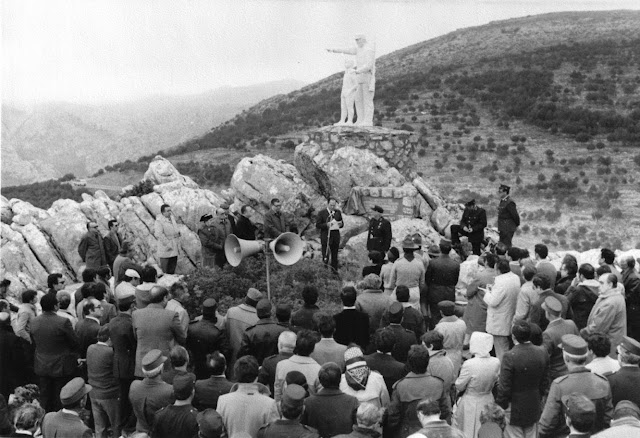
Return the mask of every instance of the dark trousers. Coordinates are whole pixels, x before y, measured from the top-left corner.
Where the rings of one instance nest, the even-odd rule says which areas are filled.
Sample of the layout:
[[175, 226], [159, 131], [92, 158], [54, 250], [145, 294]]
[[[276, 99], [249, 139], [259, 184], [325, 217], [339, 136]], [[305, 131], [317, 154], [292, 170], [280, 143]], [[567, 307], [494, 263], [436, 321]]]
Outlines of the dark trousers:
[[[460, 244], [460, 237], [463, 236], [469, 237], [470, 233], [464, 231], [461, 225], [456, 224], [451, 226], [451, 238], [452, 244], [457, 245], [455, 244]], [[481, 246], [482, 240], [475, 242], [469, 241], [472, 247], [473, 254], [477, 255], [481, 255]]]
[[323, 257], [323, 261], [325, 265], [330, 263], [331, 267], [337, 272], [338, 268], [338, 252], [340, 241], [340, 232], [337, 230], [329, 231], [327, 236], [321, 236], [322, 253]]
[[215, 254], [215, 265], [221, 268], [223, 268], [225, 264], [226, 262], [227, 264], [226, 254], [224, 250], [220, 251], [216, 251]]
[[136, 421], [132, 406], [129, 399], [129, 392], [131, 384], [136, 379], [119, 379], [119, 392], [120, 402], [119, 406], [120, 410], [120, 421], [119, 430], [129, 432], [135, 431]]
[[165, 258], [160, 258], [159, 260], [162, 271], [167, 274], [174, 274], [176, 269], [177, 263], [177, 256], [173, 256], [175, 257]]
[[60, 391], [74, 376], [51, 377], [47, 376], [39, 376], [40, 398], [41, 407], [47, 412], [57, 411], [61, 409], [62, 405], [60, 399]]
[[513, 236], [515, 233], [515, 231], [507, 231], [499, 230], [499, 242], [503, 243], [507, 248], [511, 248], [513, 246], [512, 244], [512, 240]]

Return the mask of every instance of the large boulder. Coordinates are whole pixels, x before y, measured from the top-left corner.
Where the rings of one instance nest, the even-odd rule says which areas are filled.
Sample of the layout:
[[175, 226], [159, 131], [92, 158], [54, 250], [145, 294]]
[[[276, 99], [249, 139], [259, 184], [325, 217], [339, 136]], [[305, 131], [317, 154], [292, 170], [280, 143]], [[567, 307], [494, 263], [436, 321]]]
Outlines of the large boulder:
[[295, 149], [294, 162], [302, 177], [321, 194], [326, 197], [336, 197], [342, 200], [347, 198], [352, 188], [356, 186], [371, 187], [401, 187], [406, 181], [397, 169], [389, 165], [386, 160], [378, 156], [369, 150], [348, 146], [333, 150], [323, 150], [320, 145], [313, 142], [299, 144]]
[[7, 224], [11, 224], [13, 217], [13, 212], [10, 204], [8, 200], [4, 196], [0, 196], [0, 216], [1, 222]]
[[11, 291], [18, 292], [27, 288], [35, 288], [42, 284], [46, 284], [46, 280], [48, 273], [40, 263], [20, 232], [14, 230], [8, 225], [4, 223], [0, 223], [0, 234], [1, 238], [0, 253], [0, 268], [2, 272], [2, 276], [12, 282]]
[[182, 186], [198, 188], [198, 185], [189, 177], [180, 174], [170, 161], [159, 155], [153, 159], [144, 175], [144, 180], [149, 180], [155, 185], [170, 183], [177, 183]]

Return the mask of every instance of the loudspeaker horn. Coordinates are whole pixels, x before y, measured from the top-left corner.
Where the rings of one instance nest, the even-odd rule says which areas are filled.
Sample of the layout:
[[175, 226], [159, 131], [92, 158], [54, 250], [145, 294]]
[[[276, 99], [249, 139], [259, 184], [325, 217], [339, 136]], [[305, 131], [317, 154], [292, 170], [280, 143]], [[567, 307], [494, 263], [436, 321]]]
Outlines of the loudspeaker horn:
[[259, 241], [246, 240], [237, 238], [233, 233], [227, 236], [225, 242], [224, 249], [227, 260], [231, 266], [235, 267], [239, 265], [243, 258], [250, 256], [262, 250], [264, 243], [265, 242]]
[[294, 265], [302, 256], [304, 247], [302, 239], [297, 234], [289, 232], [281, 234], [268, 245], [274, 255], [275, 260], [284, 265]]

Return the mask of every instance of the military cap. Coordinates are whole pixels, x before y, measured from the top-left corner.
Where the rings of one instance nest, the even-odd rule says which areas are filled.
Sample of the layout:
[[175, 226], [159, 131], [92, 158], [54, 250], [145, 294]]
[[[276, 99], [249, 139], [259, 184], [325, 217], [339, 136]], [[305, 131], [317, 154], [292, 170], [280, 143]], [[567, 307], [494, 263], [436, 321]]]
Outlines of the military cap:
[[201, 438], [220, 438], [224, 432], [224, 425], [223, 420], [219, 413], [213, 409], [209, 408], [197, 414], [197, 420], [199, 427]]
[[640, 357], [640, 342], [628, 336], [623, 336], [623, 339], [620, 345], [623, 348], [628, 352], [635, 355], [639, 355]]
[[583, 394], [577, 393], [573, 393], [569, 395], [562, 397], [562, 401], [567, 410], [567, 414], [571, 420], [577, 417], [586, 417], [586, 418], [594, 416], [596, 412], [595, 404], [587, 397]]
[[249, 288], [246, 297], [257, 302], [258, 301], [262, 299], [263, 295], [260, 291], [254, 288]]
[[189, 372], [185, 374], [178, 374], [174, 377], [173, 384], [174, 395], [177, 400], [186, 400], [192, 393], [195, 387], [195, 376]]
[[70, 381], [61, 389], [60, 394], [60, 399], [63, 406], [67, 406], [72, 405], [82, 399], [83, 396], [87, 394], [92, 390], [92, 386], [85, 383], [84, 379], [80, 377], [76, 377]]
[[295, 384], [287, 385], [282, 398], [282, 407], [294, 408], [298, 408], [303, 406], [306, 395], [306, 391], [299, 385]]
[[127, 295], [118, 299], [118, 304], [121, 305], [127, 305], [132, 303], [136, 301], [136, 299], [135, 294], [129, 294], [131, 295]]
[[411, 249], [415, 250], [420, 248], [413, 239], [411, 235], [408, 235], [403, 239], [402, 244], [402, 248], [405, 249]]
[[154, 370], [163, 364], [167, 359], [167, 357], [162, 355], [161, 350], [157, 349], [153, 349], [146, 354], [142, 359], [141, 364], [144, 371], [150, 371]]
[[454, 314], [455, 308], [455, 303], [451, 301], [447, 300], [445, 300], [438, 303], [438, 307], [441, 312], [446, 316], [450, 316]]
[[372, 211], [375, 211], [382, 214], [383, 212], [384, 214], [384, 209], [381, 207], [377, 205], [374, 205], [374, 207], [372, 207]]
[[418, 233], [414, 233], [412, 236], [414, 243], [421, 247], [422, 245], [422, 236]]
[[472, 199], [464, 204], [468, 207], [476, 205], [476, 203], [475, 199]]
[[213, 218], [214, 217], [210, 214], [204, 214], [206, 215], [202, 215], [200, 219], [201, 222], [205, 222]]
[[560, 313], [562, 309], [562, 305], [561, 303], [556, 297], [552, 296], [547, 296], [549, 297], [546, 297], [542, 305], [543, 308], [549, 310], [555, 314], [556, 314]]
[[272, 306], [270, 301], [267, 299], [261, 299], [256, 305], [256, 310], [257, 316], [261, 318], [263, 317], [267, 317], [271, 315]]
[[440, 251], [439, 245], [431, 245], [428, 250], [428, 255], [433, 256], [439, 256], [441, 253], [441, 249]]
[[217, 308], [217, 302], [216, 300], [212, 298], [207, 298], [203, 303], [203, 308], [206, 309], [213, 309]]
[[588, 346], [586, 341], [581, 337], [577, 335], [572, 334], [568, 334], [561, 337], [561, 342], [562, 348], [566, 353], [578, 356], [586, 355], [588, 351]]
[[504, 191], [506, 191], [508, 194], [510, 191], [511, 187], [507, 185], [503, 184], [502, 183], [499, 187], [499, 190]]
[[398, 302], [394, 302], [390, 305], [389, 310], [389, 314], [392, 315], [399, 315], [403, 313], [403, 305]]
[[627, 400], [621, 400], [616, 404], [613, 414], [613, 419], [620, 419], [620, 418], [632, 416], [640, 420], [640, 409], [634, 402]]
[[127, 269], [124, 274], [127, 277], [132, 278], [136, 278], [140, 279], [141, 278], [139, 273], [136, 270], [132, 269]]

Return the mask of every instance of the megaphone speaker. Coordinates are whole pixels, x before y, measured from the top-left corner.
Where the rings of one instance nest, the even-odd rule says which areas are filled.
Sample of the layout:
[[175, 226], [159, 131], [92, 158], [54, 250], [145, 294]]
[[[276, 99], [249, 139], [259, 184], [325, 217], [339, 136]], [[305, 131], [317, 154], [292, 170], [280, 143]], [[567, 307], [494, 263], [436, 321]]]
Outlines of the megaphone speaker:
[[289, 232], [281, 234], [269, 244], [269, 246], [276, 260], [283, 265], [293, 265], [300, 259], [303, 253], [304, 247], [302, 239], [297, 234]]
[[263, 242], [259, 241], [245, 240], [237, 238], [233, 233], [227, 236], [225, 242], [224, 249], [227, 260], [230, 265], [234, 267], [238, 266], [244, 258], [252, 255], [262, 250]]

